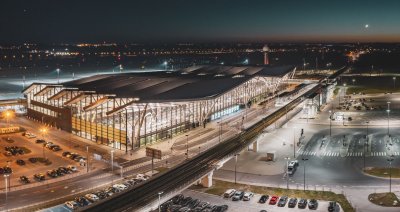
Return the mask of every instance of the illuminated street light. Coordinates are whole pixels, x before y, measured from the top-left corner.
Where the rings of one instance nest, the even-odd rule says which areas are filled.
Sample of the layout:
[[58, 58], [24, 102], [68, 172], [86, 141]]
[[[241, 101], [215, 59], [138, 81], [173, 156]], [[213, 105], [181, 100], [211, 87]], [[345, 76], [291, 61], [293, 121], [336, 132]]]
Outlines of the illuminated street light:
[[352, 80], [353, 86], [356, 80], [353, 78]]
[[[41, 132], [42, 138], [44, 141], [45, 139], [45, 135], [47, 134], [48, 130], [48, 129], [44, 127], [39, 130]], [[46, 160], [45, 153], [45, 143], [44, 143], [42, 151], [43, 151], [43, 159]]]
[[161, 196], [163, 193], [163, 191], [159, 192], [158, 193], [158, 198], [159, 196], [158, 201], [158, 208], [159, 212], [161, 212], [161, 207], [160, 209], [161, 201]]
[[10, 119], [14, 116], [14, 112], [10, 110], [7, 110], [3, 112], [3, 114], [6, 120], [7, 125], [10, 125]]
[[249, 64], [249, 60], [247, 59], [245, 59], [244, 64], [247, 64], [245, 65]]
[[119, 67], [120, 73], [121, 73], [123, 69], [122, 64], [120, 64]]
[[59, 77], [60, 69], [58, 68], [56, 69], [57, 75], [57, 82], [59, 85], [60, 82]]
[[168, 62], [166, 61], [164, 61], [163, 64], [165, 68], [165, 72], [167, 70]]
[[393, 86], [394, 84], [394, 90], [395, 88], [395, 84], [396, 86], [395, 81], [396, 83], [396, 77], [391, 78], [393, 79], [393, 84], [394, 82]]

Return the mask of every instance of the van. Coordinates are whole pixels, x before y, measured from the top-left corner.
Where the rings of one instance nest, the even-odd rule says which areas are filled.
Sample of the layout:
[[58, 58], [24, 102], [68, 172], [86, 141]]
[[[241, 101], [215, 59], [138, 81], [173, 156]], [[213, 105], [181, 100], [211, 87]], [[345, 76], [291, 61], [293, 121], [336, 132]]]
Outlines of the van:
[[231, 198], [236, 191], [235, 189], [228, 189], [223, 195], [224, 198]]

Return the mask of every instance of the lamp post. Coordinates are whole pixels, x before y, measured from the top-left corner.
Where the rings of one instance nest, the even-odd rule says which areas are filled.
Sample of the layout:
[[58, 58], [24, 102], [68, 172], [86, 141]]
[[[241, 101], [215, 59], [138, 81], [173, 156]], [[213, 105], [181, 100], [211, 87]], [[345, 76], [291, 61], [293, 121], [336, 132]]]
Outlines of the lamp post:
[[236, 155], [235, 153], [235, 185], [237, 181], [237, 159], [238, 155], [241, 155], [237, 153]]
[[352, 80], [353, 86], [354, 86], [355, 81], [354, 77]]
[[59, 85], [60, 82], [59, 77], [60, 69], [58, 68], [56, 69], [57, 75], [57, 82]]
[[165, 60], [163, 64], [166, 72], [167, 68], [168, 62], [166, 61]]
[[[45, 140], [45, 135], [46, 135], [48, 131], [47, 128], [44, 127], [39, 130], [40, 131], [42, 135], [42, 139]], [[45, 143], [41, 146], [43, 147], [42, 152], [43, 150], [43, 159], [46, 160], [45, 153]]]
[[8, 197], [8, 192], [9, 186], [8, 179], [10, 175], [11, 174], [5, 174], [3, 175], [5, 179], [5, 206], [7, 212]]
[[296, 138], [295, 134], [296, 128], [294, 128], [293, 133], [293, 154], [294, 158], [296, 158], [296, 154], [295, 147], [296, 146], [295, 143]]
[[222, 131], [221, 133], [222, 129], [222, 124], [219, 120], [217, 123], [219, 126], [219, 144], [221, 141], [221, 135]]
[[333, 111], [329, 110], [329, 114], [330, 124], [330, 140], [331, 138], [332, 124], [332, 112]]
[[188, 136], [190, 135], [185, 135], [186, 137], [186, 144], [187, 148], [186, 155], [187, 155], [186, 159], [188, 159], [189, 155], [189, 151], [188, 140]]
[[306, 160], [307, 162], [308, 158], [302, 158], [302, 160], [304, 163], [304, 192], [306, 189]]
[[86, 151], [87, 155], [86, 153], [86, 159], [87, 173], [89, 172], [89, 146], [86, 146]]
[[387, 118], [388, 116], [387, 121], [387, 134], [389, 137], [389, 127], [390, 113], [390, 103], [392, 102], [387, 102], [387, 116], [388, 114]]
[[286, 163], [286, 172], [285, 170], [286, 174], [287, 188], [288, 190], [289, 188], [289, 181], [288, 166], [290, 158], [291, 157], [285, 157]]
[[391, 78], [393, 79], [393, 83], [394, 89], [395, 90], [396, 86], [395, 88], [396, 83], [395, 85], [396, 79], [396, 77]]
[[391, 181], [392, 173], [391, 174], [392, 169], [391, 171], [392, 167], [392, 161], [394, 160], [393, 157], [394, 156], [390, 156], [387, 160], [389, 163], [389, 179], [390, 177], [389, 182], [389, 193], [391, 193], [391, 183], [392, 185]]
[[114, 163], [113, 165], [114, 161], [114, 150], [111, 150], [111, 162], [112, 176], [112, 186], [113, 186], [114, 172]]
[[160, 209], [161, 201], [161, 196], [163, 193], [163, 191], [159, 192], [158, 193], [158, 198], [159, 196], [158, 201], [158, 206], [159, 212], [161, 212], [161, 207]]

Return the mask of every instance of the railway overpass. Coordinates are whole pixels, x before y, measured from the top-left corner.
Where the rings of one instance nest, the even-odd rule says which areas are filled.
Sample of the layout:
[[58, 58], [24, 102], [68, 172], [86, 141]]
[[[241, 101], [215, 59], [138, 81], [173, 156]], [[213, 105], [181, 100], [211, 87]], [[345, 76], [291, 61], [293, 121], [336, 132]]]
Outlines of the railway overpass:
[[[248, 128], [243, 130], [240, 134], [218, 144], [207, 151], [202, 153], [172, 169], [126, 192], [119, 193], [111, 199], [93, 204], [82, 210], [89, 211], [145, 211], [157, 208], [157, 201], [159, 197], [159, 192], [163, 192], [163, 199], [167, 199], [184, 189], [195, 183], [200, 181], [201, 184], [206, 186], [210, 185], [213, 171], [219, 167], [223, 163], [231, 158], [237, 153], [246, 148], [253, 143], [256, 137], [266, 128], [271, 125], [297, 106], [306, 98], [322, 89], [327, 80], [322, 80], [311, 89], [294, 99], [287, 104]], [[346, 70], [346, 66], [327, 78], [332, 81]]]

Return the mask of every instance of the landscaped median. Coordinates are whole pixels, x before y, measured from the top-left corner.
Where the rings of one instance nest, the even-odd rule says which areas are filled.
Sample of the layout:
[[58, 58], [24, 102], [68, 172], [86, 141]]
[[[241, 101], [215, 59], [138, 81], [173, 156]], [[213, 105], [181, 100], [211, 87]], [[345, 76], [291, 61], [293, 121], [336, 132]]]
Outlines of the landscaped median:
[[232, 188], [238, 190], [249, 191], [260, 194], [265, 194], [282, 196], [285, 195], [289, 197], [303, 198], [308, 199], [313, 199], [329, 201], [335, 201], [339, 203], [342, 207], [344, 211], [349, 212], [354, 212], [354, 209], [343, 194], [337, 194], [333, 192], [329, 191], [307, 191], [292, 189], [284, 189], [280, 188], [266, 187], [235, 183], [218, 180], [213, 180], [213, 186], [209, 188], [205, 188], [200, 186], [193, 185], [189, 189], [195, 190], [211, 194], [221, 196], [228, 189]]
[[375, 204], [380, 206], [393, 207], [400, 207], [400, 201], [394, 193], [391, 193], [387, 192], [385, 193], [373, 193], [368, 196], [369, 201]]
[[391, 177], [394, 178], [400, 178], [400, 168], [398, 168], [392, 167], [391, 170], [387, 167], [368, 167], [363, 170], [364, 173], [369, 175], [378, 177], [389, 178], [390, 176], [390, 171], [391, 173]]

